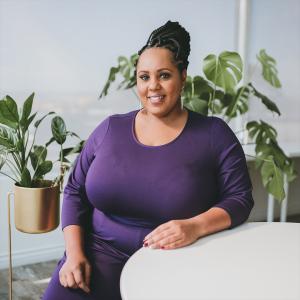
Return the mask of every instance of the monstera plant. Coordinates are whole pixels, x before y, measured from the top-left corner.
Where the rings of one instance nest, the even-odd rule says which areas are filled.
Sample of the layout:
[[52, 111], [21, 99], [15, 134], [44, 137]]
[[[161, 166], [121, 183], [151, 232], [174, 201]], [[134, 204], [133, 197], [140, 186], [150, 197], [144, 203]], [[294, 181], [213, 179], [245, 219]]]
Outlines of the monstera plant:
[[[45, 175], [51, 171], [55, 162], [60, 164], [60, 170], [58, 175], [55, 179], [51, 180], [51, 185], [62, 185], [64, 174], [70, 167], [71, 163], [66, 157], [72, 154], [80, 152], [83, 145], [83, 143], [75, 132], [67, 131], [64, 120], [53, 112], [48, 113], [33, 123], [38, 112], [32, 113], [32, 107], [34, 96], [33, 92], [26, 100], [20, 109], [15, 100], [8, 95], [0, 101], [0, 174], [7, 176], [15, 182], [18, 186], [32, 188], [50, 183], [44, 180]], [[51, 128], [52, 134], [43, 146], [35, 143], [38, 129], [43, 120], [50, 115], [54, 115], [51, 124]], [[47, 158], [47, 147], [53, 143], [57, 143], [59, 150], [59, 158], [53, 162]], [[73, 147], [63, 148], [63, 145], [69, 136], [77, 137], [80, 141]]]
[[[224, 51], [218, 56], [210, 54], [204, 58], [203, 65], [203, 70], [204, 76], [188, 76], [185, 85], [182, 96], [183, 105], [189, 109], [205, 115], [216, 115], [223, 118], [227, 122], [241, 115], [246, 114], [249, 108], [249, 102], [259, 99], [266, 109], [278, 115], [282, 114], [275, 103], [265, 95], [258, 90], [251, 81], [241, 84], [243, 75], [243, 63], [239, 54], [235, 52]], [[255, 165], [260, 171], [262, 177], [262, 181], [268, 192], [274, 196], [279, 202], [285, 198], [284, 183], [284, 175], [289, 182], [295, 179], [296, 175], [293, 162], [284, 152], [279, 145], [277, 139], [277, 131], [269, 124], [262, 120], [252, 120], [244, 124], [246, 125], [237, 132], [245, 131], [255, 145]], [[121, 55], [118, 59], [118, 65], [110, 69], [108, 79], [103, 88], [99, 98], [106, 96], [110, 87], [111, 83], [115, 81], [117, 75], [121, 75], [123, 79], [116, 89], [132, 89], [135, 93], [134, 88], [136, 84], [135, 72], [135, 65], [138, 57], [137, 53], [127, 58]], [[265, 50], [260, 50], [257, 58], [262, 68], [262, 75], [265, 81], [274, 88], [280, 88], [281, 84], [278, 78], [275, 59], [268, 55]]]

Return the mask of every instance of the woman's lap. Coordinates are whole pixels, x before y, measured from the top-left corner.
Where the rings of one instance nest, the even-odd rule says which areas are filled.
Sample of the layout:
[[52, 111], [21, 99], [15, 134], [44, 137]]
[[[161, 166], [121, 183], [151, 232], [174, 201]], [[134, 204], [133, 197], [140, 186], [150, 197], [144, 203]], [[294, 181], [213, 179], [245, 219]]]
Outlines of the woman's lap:
[[50, 282], [46, 290], [42, 299], [45, 300], [113, 300], [121, 300], [120, 289], [119, 285], [121, 272], [126, 262], [126, 258], [117, 257], [107, 253], [91, 250], [89, 254], [87, 255], [92, 267], [91, 281], [90, 288], [91, 292], [88, 294], [80, 289], [64, 288], [59, 281], [59, 271], [65, 261], [65, 254], [59, 262], [53, 274]]

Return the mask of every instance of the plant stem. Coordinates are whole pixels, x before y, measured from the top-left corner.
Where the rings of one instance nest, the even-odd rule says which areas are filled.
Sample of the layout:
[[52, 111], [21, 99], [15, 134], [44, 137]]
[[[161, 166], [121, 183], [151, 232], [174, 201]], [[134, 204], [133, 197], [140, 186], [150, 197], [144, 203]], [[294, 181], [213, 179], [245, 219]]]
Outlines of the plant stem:
[[[14, 162], [12, 162], [8, 159], [6, 159], [6, 162], [9, 168], [13, 174], [17, 179], [18, 176], [19, 170], [17, 169], [13, 163]], [[20, 174], [19, 174], [20, 177], [22, 175]]]
[[209, 99], [208, 108], [211, 106], [211, 116], [215, 115], [214, 114], [214, 104], [216, 89], [216, 80], [218, 68], [217, 59], [216, 61], [216, 68], [214, 82], [214, 88], [212, 98]]
[[13, 181], [18, 182], [18, 181], [9, 175], [1, 171], [0, 170], [0, 174], [1, 174], [8, 177], [13, 180]]

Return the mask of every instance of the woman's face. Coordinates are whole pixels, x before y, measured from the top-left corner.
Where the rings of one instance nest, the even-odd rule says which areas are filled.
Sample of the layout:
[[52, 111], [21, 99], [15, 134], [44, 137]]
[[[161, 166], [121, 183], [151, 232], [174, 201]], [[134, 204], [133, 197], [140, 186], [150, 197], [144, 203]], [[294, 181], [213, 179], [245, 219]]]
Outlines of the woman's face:
[[182, 73], [182, 75], [172, 61], [172, 53], [170, 50], [163, 48], [148, 48], [140, 55], [137, 67], [137, 89], [142, 106], [150, 113], [157, 116], [164, 116], [173, 110], [180, 109], [181, 105], [180, 100], [180, 94], [186, 78], [186, 69]]

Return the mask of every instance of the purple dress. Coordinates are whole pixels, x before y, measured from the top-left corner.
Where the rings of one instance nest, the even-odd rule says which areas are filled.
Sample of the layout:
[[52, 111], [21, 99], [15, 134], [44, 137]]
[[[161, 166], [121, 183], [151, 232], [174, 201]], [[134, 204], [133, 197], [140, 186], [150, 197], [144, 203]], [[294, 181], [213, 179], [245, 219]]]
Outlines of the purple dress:
[[220, 207], [230, 214], [232, 228], [246, 221], [253, 206], [252, 188], [242, 148], [234, 133], [224, 121], [216, 117], [206, 117], [189, 110], [187, 123], [179, 136], [169, 143], [158, 146], [149, 146], [141, 144], [136, 138], [134, 132], [135, 117], [139, 109], [128, 113], [112, 115], [104, 120], [91, 134], [76, 162], [65, 189], [62, 212], [62, 227], [77, 223], [85, 228], [85, 252], [92, 266], [91, 291], [89, 295], [79, 289], [63, 288], [59, 282], [58, 273], [66, 258], [65, 254], [58, 264], [43, 298], [45, 300], [75, 300], [80, 299], [121, 300], [119, 285], [121, 271], [127, 259], [143, 245], [143, 238], [161, 224], [171, 220], [191, 218], [213, 207]]

